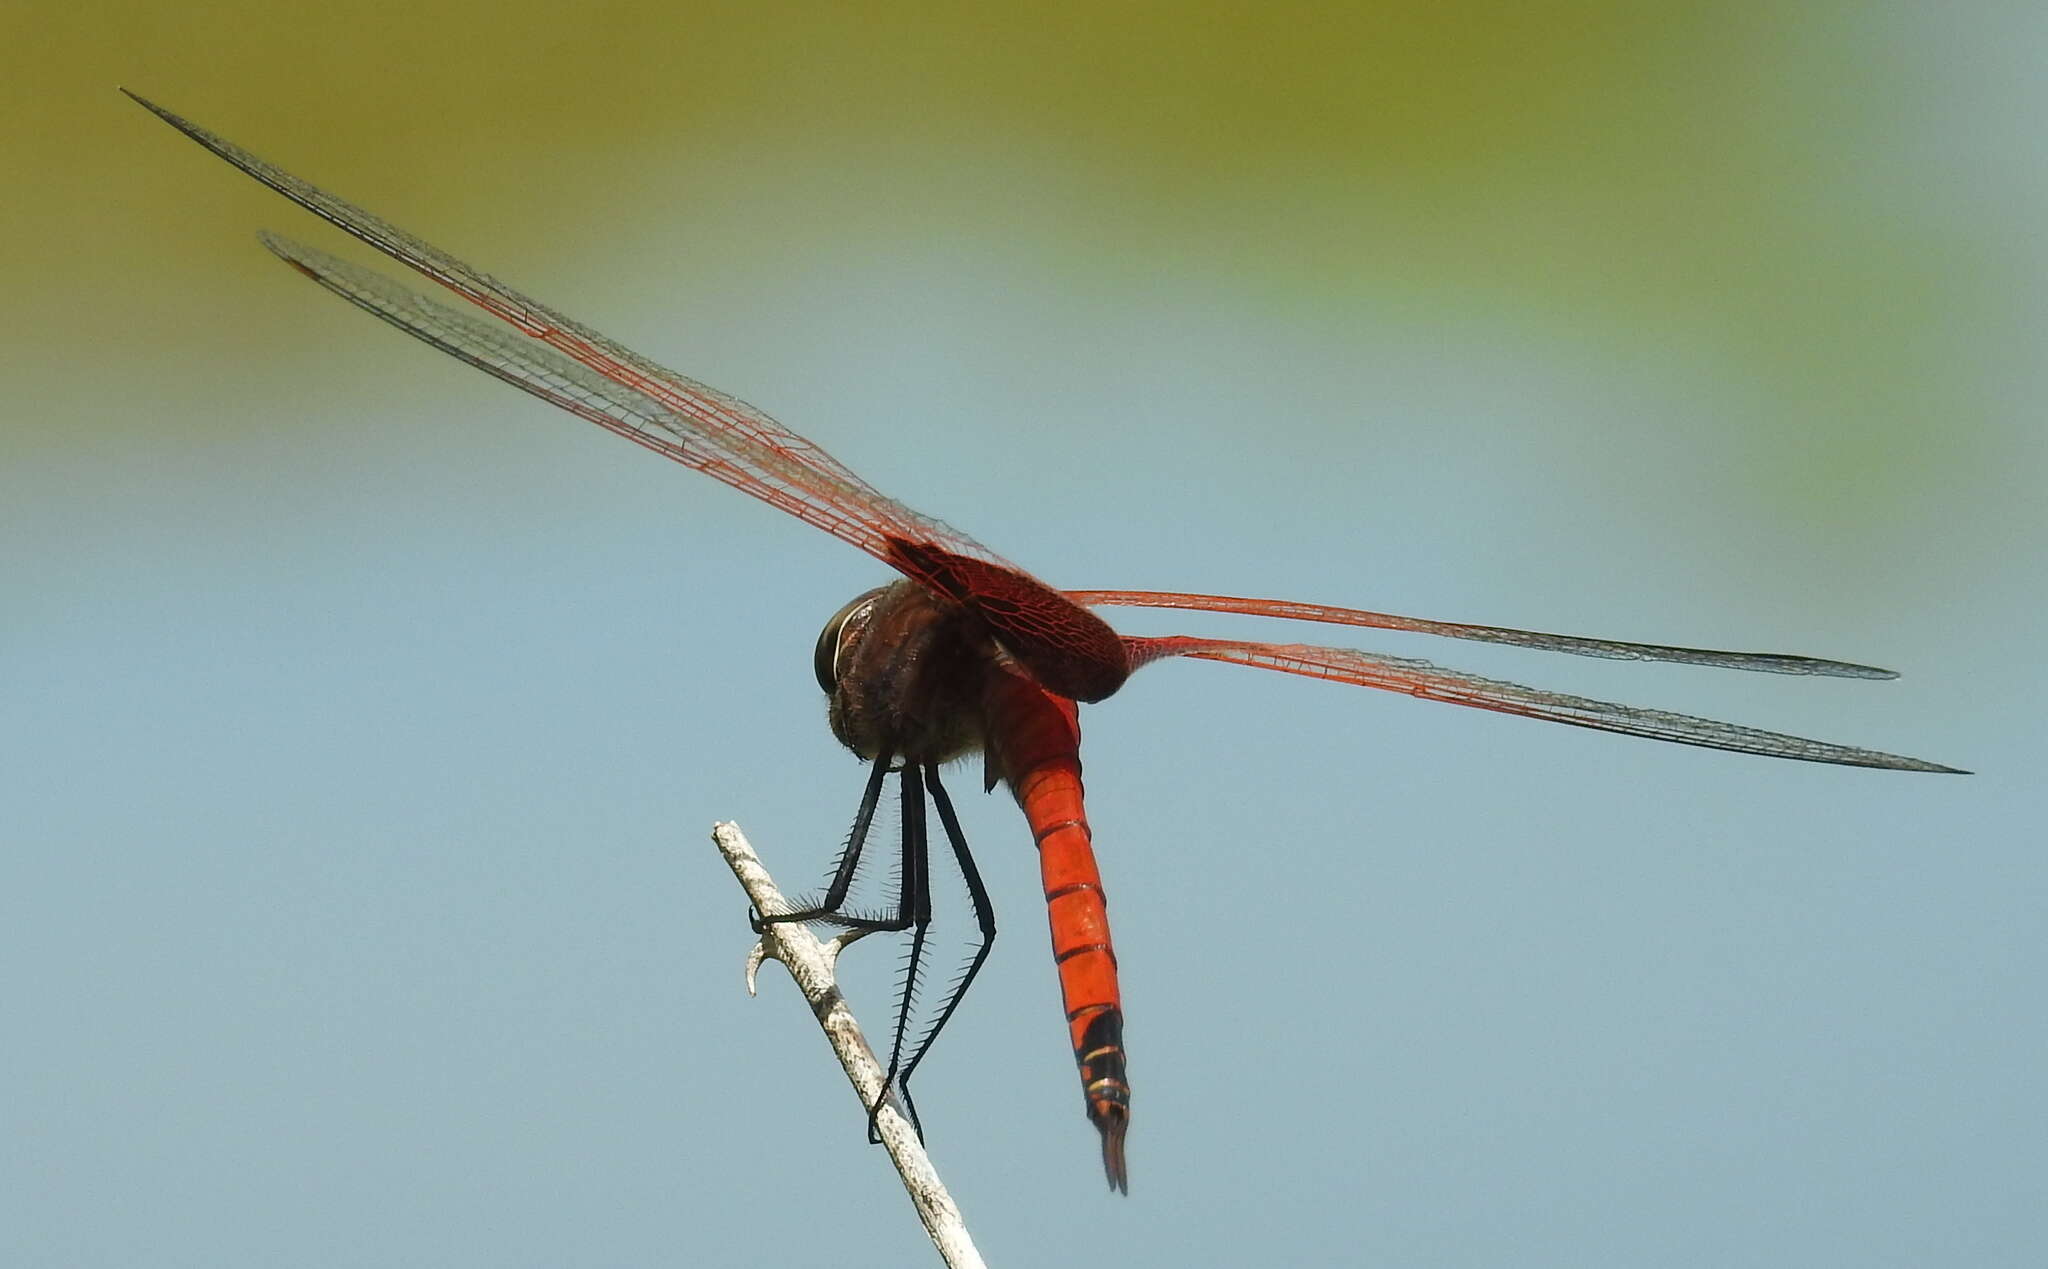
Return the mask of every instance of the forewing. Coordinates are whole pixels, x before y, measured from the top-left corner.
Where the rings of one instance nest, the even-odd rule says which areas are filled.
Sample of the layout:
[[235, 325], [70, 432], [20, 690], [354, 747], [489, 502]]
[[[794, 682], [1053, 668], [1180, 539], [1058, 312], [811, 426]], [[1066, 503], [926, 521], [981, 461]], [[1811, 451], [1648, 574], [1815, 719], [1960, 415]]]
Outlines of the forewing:
[[1187, 657], [1226, 662], [1407, 694], [1422, 698], [1632, 736], [1757, 755], [1821, 763], [1924, 772], [1961, 773], [1958, 769], [1909, 757], [1814, 740], [1660, 710], [1615, 704], [1482, 677], [1442, 667], [1427, 661], [1307, 645], [1238, 642], [1181, 637], [1124, 638], [1133, 667], [1166, 657]]

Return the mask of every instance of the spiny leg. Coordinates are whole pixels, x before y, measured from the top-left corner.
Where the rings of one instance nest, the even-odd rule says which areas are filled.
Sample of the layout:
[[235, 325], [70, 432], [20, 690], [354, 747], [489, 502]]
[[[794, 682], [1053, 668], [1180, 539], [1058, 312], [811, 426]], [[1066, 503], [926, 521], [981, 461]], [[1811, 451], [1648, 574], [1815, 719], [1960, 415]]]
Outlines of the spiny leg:
[[902, 903], [898, 915], [907, 921], [911, 933], [883, 1093], [869, 1113], [870, 1142], [879, 1141], [877, 1118], [891, 1088], [897, 1091], [906, 1117], [921, 1139], [921, 1126], [904, 1078], [907, 1073], [902, 1061], [905, 1037], [918, 986], [925, 942], [932, 915], [928, 849], [924, 804], [925, 797], [924, 770], [907, 762], [902, 769], [900, 781], [902, 824]]
[[876, 756], [846, 843], [824, 895], [815, 904], [789, 912], [768, 915], [754, 914], [751, 918], [752, 927], [757, 934], [767, 925], [793, 922], [828, 921], [843, 928], [864, 931], [900, 931], [908, 926], [907, 906], [890, 918], [849, 917], [841, 912], [858, 869], [886, 778], [890, 771], [891, 754], [885, 750]]
[[949, 796], [942, 786], [936, 764], [926, 764], [923, 773], [933, 802], [966, 886], [980, 937], [967, 967], [952, 986], [935, 1020], [920, 1039], [902, 1070], [900, 1084], [907, 1104], [910, 1078], [964, 997], [991, 951], [996, 929], [991, 900], [972, 856]]

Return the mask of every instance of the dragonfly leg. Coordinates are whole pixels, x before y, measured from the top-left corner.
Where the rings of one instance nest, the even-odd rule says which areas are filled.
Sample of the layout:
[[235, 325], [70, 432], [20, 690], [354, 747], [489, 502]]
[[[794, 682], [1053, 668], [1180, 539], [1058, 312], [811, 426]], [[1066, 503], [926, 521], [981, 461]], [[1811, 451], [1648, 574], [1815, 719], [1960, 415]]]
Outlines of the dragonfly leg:
[[892, 1090], [898, 1095], [906, 1118], [922, 1140], [921, 1125], [907, 1086], [907, 1070], [903, 1062], [906, 1035], [922, 969], [925, 943], [932, 916], [925, 806], [924, 768], [907, 762], [901, 770], [900, 787], [902, 823], [902, 894], [898, 916], [912, 931], [900, 989], [890, 1055], [882, 1092], [869, 1114], [869, 1140], [880, 1142], [877, 1119]]
[[924, 769], [925, 782], [968, 891], [979, 937], [967, 966], [950, 988], [935, 1020], [919, 1039], [902, 1069], [900, 1083], [907, 1101], [910, 1078], [966, 994], [990, 953], [997, 928], [989, 895], [972, 856], [951, 801], [940, 780], [936, 764], [927, 764]]
[[827, 889], [817, 902], [788, 912], [769, 914], [750, 913], [750, 926], [758, 934], [771, 924], [824, 921], [843, 928], [865, 932], [880, 931], [899, 931], [908, 927], [908, 921], [902, 911], [891, 917], [860, 917], [847, 915], [842, 910], [858, 869], [886, 778], [891, 771], [889, 754], [884, 752], [874, 761], [857, 813]]

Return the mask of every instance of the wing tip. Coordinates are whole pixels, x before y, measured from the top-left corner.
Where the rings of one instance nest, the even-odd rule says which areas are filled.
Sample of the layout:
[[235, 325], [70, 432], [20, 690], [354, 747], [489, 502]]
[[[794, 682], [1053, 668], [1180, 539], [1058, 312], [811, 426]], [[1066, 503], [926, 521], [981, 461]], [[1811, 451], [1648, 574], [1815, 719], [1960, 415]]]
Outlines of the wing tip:
[[255, 235], [259, 244], [295, 271], [314, 282], [331, 288], [330, 274], [316, 263], [318, 253], [272, 231], [262, 230]]
[[[1818, 754], [1805, 759], [1829, 765], [1865, 767], [1869, 769], [1945, 775], [1972, 775], [1974, 771], [1901, 755], [1841, 748], [1837, 747], [1837, 752]], [[1767, 757], [1800, 756], [1795, 755], [1761, 754]]]
[[1898, 671], [1853, 663], [1826, 661], [1820, 663], [1827, 667], [1825, 673], [1837, 677], [1876, 681], [1889, 681], [1898, 679], [1900, 675]]
[[117, 90], [143, 108], [184, 131], [186, 125], [184, 120], [172, 111], [124, 85], [117, 85]]

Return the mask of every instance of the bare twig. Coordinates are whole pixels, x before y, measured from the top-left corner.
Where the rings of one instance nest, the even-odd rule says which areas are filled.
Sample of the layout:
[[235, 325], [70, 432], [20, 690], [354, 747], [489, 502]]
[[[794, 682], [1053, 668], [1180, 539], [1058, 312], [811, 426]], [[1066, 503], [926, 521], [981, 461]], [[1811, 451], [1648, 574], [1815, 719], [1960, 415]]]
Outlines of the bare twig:
[[[783, 962], [811, 1008], [861, 1101], [864, 1113], [886, 1094], [884, 1072], [836, 985], [835, 959], [852, 938], [844, 934], [822, 942], [803, 924], [783, 923], [769, 925], [746, 959], [748, 993], [754, 992], [756, 973], [766, 958]], [[875, 1118], [877, 1130], [930, 1237], [951, 1269], [985, 1269], [965, 1226], [958, 1208], [941, 1182], [913, 1128], [891, 1100]], [[793, 910], [735, 823], [716, 823], [712, 838], [758, 912], [769, 915]]]

